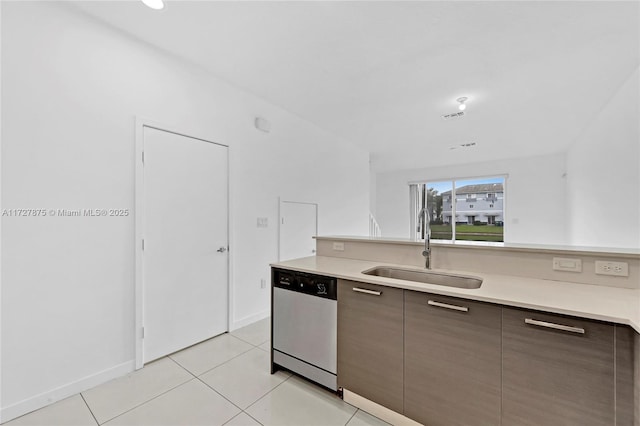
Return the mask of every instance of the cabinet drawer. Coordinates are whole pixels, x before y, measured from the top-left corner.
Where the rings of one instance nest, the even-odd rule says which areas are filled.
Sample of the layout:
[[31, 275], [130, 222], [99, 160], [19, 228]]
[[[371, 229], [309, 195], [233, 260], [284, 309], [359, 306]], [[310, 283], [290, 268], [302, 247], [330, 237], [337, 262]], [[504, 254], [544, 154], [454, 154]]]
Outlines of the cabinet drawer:
[[399, 413], [403, 412], [403, 291], [399, 289], [343, 280], [338, 281], [338, 385]]
[[501, 306], [456, 298], [409, 291], [405, 292], [405, 415], [421, 423], [431, 426], [451, 426], [462, 425], [495, 426], [500, 424], [501, 382]]
[[564, 316], [510, 308], [503, 308], [503, 426], [543, 425], [566, 426], [614, 425], [614, 326], [600, 322]]

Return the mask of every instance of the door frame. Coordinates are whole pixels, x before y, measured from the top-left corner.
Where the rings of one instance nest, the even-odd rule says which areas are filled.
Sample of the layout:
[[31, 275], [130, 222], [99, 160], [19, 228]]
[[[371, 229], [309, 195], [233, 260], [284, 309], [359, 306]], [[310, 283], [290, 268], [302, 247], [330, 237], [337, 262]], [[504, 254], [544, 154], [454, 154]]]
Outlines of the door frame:
[[228, 332], [233, 316], [232, 308], [233, 304], [232, 284], [233, 280], [233, 251], [229, 248], [234, 247], [233, 241], [231, 207], [232, 198], [231, 194], [230, 151], [229, 145], [216, 142], [212, 142], [213, 138], [194, 136], [193, 132], [179, 129], [144, 118], [135, 116], [135, 203], [134, 207], [135, 225], [135, 319], [134, 337], [135, 343], [135, 369], [138, 370], [144, 366], [143, 328], [144, 324], [144, 275], [142, 241], [144, 234], [144, 182], [143, 163], [144, 129], [146, 127], [222, 146], [227, 148], [227, 237], [228, 241], [227, 274], [227, 323], [226, 327]]
[[[286, 199], [283, 199], [283, 197], [278, 197], [278, 242], [277, 246], [278, 254], [278, 261], [281, 261], [281, 250], [282, 214], [282, 203], [291, 203], [313, 205], [316, 207], [315, 230], [316, 237], [318, 234], [318, 226], [319, 208], [319, 204], [314, 202], [302, 201], [294, 201]], [[317, 254], [317, 248], [316, 251]]]

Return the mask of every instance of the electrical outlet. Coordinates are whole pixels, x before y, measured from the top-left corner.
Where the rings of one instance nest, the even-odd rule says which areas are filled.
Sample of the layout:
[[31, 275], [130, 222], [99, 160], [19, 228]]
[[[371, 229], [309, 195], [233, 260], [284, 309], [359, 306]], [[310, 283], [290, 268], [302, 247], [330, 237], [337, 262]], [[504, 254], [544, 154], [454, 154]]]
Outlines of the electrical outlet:
[[553, 270], [561, 271], [576, 272], [582, 272], [582, 263], [581, 259], [569, 258], [559, 258], [553, 257]]
[[333, 242], [333, 250], [338, 251], [344, 251], [344, 243], [342, 242]]
[[624, 262], [602, 261], [595, 261], [595, 273], [601, 275], [606, 275], [627, 277], [629, 276], [628, 267], [628, 263]]
[[261, 289], [265, 289], [266, 287], [266, 279], [262, 278], [260, 281], [260, 287]]

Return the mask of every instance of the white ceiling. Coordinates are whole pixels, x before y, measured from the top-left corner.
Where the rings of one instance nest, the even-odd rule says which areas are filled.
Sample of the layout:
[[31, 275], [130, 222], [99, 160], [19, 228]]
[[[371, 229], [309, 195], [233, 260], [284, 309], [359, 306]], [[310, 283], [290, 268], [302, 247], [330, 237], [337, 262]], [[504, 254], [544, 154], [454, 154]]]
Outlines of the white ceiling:
[[[138, 2], [77, 2], [76, 6], [113, 26], [209, 70], [213, 74], [286, 109], [370, 151], [375, 170], [380, 171], [545, 154], [565, 150], [586, 127], [640, 63], [640, 2], [581, 2], [543, 1], [522, 2], [396, 1], [311, 2], [170, 1], [164, 11], [156, 12]], [[440, 115], [457, 111], [456, 97], [469, 96], [467, 115], [459, 120], [444, 121]], [[450, 150], [452, 146], [476, 141], [474, 148]]]

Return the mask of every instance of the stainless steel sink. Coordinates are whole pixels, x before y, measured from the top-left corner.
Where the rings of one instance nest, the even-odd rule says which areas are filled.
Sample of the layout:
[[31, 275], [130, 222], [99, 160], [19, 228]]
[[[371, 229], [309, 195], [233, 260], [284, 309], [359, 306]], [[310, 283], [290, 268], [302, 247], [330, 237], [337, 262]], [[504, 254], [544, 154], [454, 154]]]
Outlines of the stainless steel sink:
[[426, 270], [406, 269], [394, 267], [379, 266], [362, 272], [363, 274], [388, 278], [431, 284], [470, 289], [476, 289], [481, 287], [482, 283], [482, 279], [477, 277], [434, 272]]

